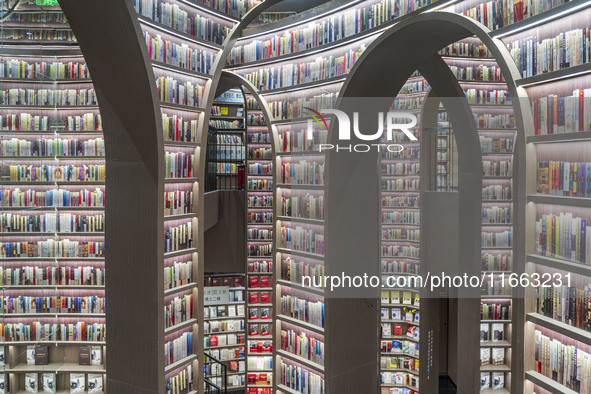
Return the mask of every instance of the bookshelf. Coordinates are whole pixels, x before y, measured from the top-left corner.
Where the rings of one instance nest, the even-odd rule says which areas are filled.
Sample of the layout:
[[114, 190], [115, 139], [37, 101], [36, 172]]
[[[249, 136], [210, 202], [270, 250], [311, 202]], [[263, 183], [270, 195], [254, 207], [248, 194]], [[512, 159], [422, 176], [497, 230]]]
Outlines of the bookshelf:
[[[37, 382], [40, 389], [49, 384], [58, 390], [67, 390], [75, 377], [94, 382], [101, 392], [106, 380], [105, 218], [105, 147], [102, 121], [93, 84], [83, 56], [67, 21], [59, 6], [43, 8], [30, 1], [21, 1], [10, 16], [1, 22], [2, 30], [3, 54], [0, 70], [1, 99], [0, 174], [2, 181], [0, 202], [1, 292], [3, 303], [1, 323], [3, 335], [1, 342], [2, 361], [1, 380], [6, 393], [24, 392], [26, 385]], [[35, 365], [35, 345], [46, 345], [46, 365]], [[79, 365], [79, 353], [89, 346], [96, 359], [86, 365]], [[42, 167], [48, 171], [44, 176], [40, 172]], [[40, 19], [30, 18], [34, 12]]]
[[205, 287], [206, 297], [204, 309], [204, 330], [205, 352], [214, 359], [226, 365], [226, 382], [223, 381], [224, 377], [221, 367], [208, 358], [204, 359], [205, 378], [220, 387], [226, 387], [228, 391], [234, 391], [243, 390], [246, 385], [246, 327], [245, 320], [246, 316], [245, 279], [244, 273], [226, 273], [222, 274], [208, 273], [205, 277]]

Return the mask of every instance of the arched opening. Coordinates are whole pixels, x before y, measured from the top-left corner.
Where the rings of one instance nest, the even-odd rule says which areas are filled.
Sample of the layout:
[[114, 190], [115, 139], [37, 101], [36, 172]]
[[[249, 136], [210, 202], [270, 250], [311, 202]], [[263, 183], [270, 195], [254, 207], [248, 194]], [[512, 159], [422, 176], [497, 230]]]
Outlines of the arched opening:
[[[423, 14], [397, 25], [374, 41], [355, 66], [341, 90], [336, 108], [352, 116], [353, 112], [360, 112], [362, 130], [375, 130], [375, 113], [388, 111], [393, 98], [415, 69], [429, 82], [433, 91], [445, 107], [456, 136], [458, 155], [458, 192], [438, 193], [421, 188], [421, 273], [441, 272], [441, 262], [448, 262], [446, 274], [480, 276], [481, 239], [480, 196], [483, 176], [480, 143], [473, 114], [463, 90], [438, 51], [452, 43], [474, 36], [486, 46], [502, 70], [512, 102], [517, 128], [513, 161], [514, 217], [524, 208], [519, 198], [524, 169], [519, 165], [524, 155], [524, 125], [532, 123], [528, 107], [518, 100], [521, 94], [513, 81], [519, 76], [503, 44], [491, 38], [485, 28], [462, 16], [445, 13]], [[326, 275], [346, 275], [381, 274], [369, 262], [378, 261], [379, 219], [375, 209], [378, 205], [379, 176], [376, 167], [378, 151], [374, 150], [364, 153], [330, 150], [327, 160], [328, 199], [326, 231]], [[326, 296], [327, 327], [345, 326], [347, 309], [356, 308], [356, 314], [364, 324], [349, 324], [350, 329], [340, 331], [334, 336], [327, 337], [330, 348], [351, 335], [373, 337], [377, 327], [366, 323], [376, 321], [380, 312], [371, 289], [340, 289]], [[430, 294], [423, 289], [421, 293], [421, 391], [436, 390], [438, 383], [436, 357], [437, 347], [431, 339], [439, 330], [436, 301], [438, 294]], [[359, 356], [349, 364], [333, 352], [328, 353], [326, 373], [327, 386], [343, 392], [363, 390], [362, 386], [351, 388], [357, 383], [343, 378], [343, 370], [358, 375], [376, 373], [376, 356], [379, 350], [365, 343], [347, 349]], [[477, 349], [480, 317], [478, 288], [450, 289], [449, 297], [457, 298], [457, 309], [462, 310], [462, 325], [457, 329], [455, 346], [460, 349], [468, 339]], [[475, 356], [456, 359], [456, 367], [462, 376], [458, 384], [458, 393], [472, 393], [479, 390], [479, 359]], [[343, 144], [337, 133], [339, 121], [332, 119], [328, 144]], [[523, 304], [518, 292], [514, 293], [513, 315], [519, 315]], [[518, 255], [514, 258], [514, 272], [523, 269], [523, 263]], [[346, 144], [368, 144], [366, 140], [353, 136]], [[523, 232], [523, 222], [513, 223], [514, 234]], [[512, 380], [521, 373], [519, 362], [512, 370]], [[518, 347], [520, 333], [516, 329], [511, 338]], [[422, 185], [428, 184], [425, 174], [421, 173]], [[518, 245], [523, 241], [518, 234], [513, 244]], [[420, 168], [429, 168], [424, 156]], [[364, 110], [371, 115], [363, 119]]]

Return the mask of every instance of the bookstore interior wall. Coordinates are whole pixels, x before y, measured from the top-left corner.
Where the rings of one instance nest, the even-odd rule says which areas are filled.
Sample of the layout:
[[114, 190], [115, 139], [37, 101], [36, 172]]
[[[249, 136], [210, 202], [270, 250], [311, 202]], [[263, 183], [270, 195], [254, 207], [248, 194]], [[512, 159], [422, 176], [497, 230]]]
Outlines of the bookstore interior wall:
[[[245, 0], [145, 0], [81, 2], [72, 0], [1, 1], [0, 149], [1, 173], [0, 271], [2, 306], [0, 322], [0, 393], [69, 392], [186, 393], [229, 391], [262, 394], [370, 392], [384, 394], [437, 393], [440, 373], [450, 377], [460, 393], [589, 393], [591, 377], [590, 236], [585, 223], [590, 218], [591, 168], [588, 147], [591, 131], [589, 1], [376, 0], [311, 2], [290, 13], [288, 2]], [[337, 144], [336, 124], [314, 125], [311, 139], [307, 139], [309, 112], [331, 108], [353, 111], [355, 97], [381, 97], [378, 108], [412, 112], [421, 120], [411, 131], [419, 140], [410, 143], [402, 133], [394, 137], [406, 148], [400, 153], [320, 153], [318, 144]], [[449, 290], [443, 298], [419, 288], [381, 289], [359, 294], [327, 292], [322, 288], [302, 286], [301, 276], [374, 273], [382, 278], [423, 274], [452, 263], [451, 269], [488, 278], [474, 293]], [[568, 284], [551, 288], [510, 288], [509, 273], [570, 274]], [[223, 201], [237, 205], [226, 210]]]

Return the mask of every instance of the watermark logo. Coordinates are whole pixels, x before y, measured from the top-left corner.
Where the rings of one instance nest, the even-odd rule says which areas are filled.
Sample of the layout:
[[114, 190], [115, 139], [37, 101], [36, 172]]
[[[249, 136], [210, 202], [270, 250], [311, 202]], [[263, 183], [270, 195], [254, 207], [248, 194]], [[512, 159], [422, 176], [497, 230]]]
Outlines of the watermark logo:
[[[320, 112], [308, 107], [304, 107], [312, 118], [308, 120], [306, 136], [308, 140], [312, 140], [314, 133], [314, 122], [322, 129], [328, 130], [327, 121], [323, 115], [329, 114], [335, 116], [338, 123], [338, 133], [339, 141], [351, 141], [352, 132], [356, 138], [365, 141], [377, 141], [385, 135], [387, 141], [394, 141], [394, 131], [401, 131], [411, 141], [418, 141], [417, 137], [409, 130], [417, 125], [417, 118], [413, 113], [390, 111], [385, 114], [382, 112], [378, 112], [378, 128], [376, 132], [369, 134], [362, 133], [359, 126], [359, 112], [353, 112], [353, 121], [351, 122], [348, 114], [342, 111], [333, 109], [327, 109]], [[379, 151], [384, 148], [391, 152], [400, 152], [405, 148], [399, 144], [384, 144], [374, 143], [372, 144], [338, 145], [330, 144], [319, 144], [318, 148], [320, 152], [328, 150], [340, 150], [360, 152], [368, 152], [374, 147]]]

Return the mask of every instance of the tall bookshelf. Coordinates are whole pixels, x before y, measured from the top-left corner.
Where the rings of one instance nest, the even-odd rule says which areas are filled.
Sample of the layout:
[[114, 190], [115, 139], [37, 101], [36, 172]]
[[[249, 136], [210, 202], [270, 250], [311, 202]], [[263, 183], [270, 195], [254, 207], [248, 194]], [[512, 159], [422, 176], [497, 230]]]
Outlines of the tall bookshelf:
[[[206, 110], [216, 115], [216, 107], [204, 108], [206, 89], [211, 83], [214, 72], [213, 67], [216, 57], [220, 55], [223, 43], [240, 17], [250, 4], [243, 2], [234, 3], [239, 8], [233, 8], [229, 2], [218, 2], [213, 8], [211, 2], [159, 1], [152, 3], [134, 1], [134, 5], [150, 58], [160, 102], [164, 133], [165, 165], [167, 169], [164, 181], [167, 194], [190, 196], [192, 203], [179, 213], [164, 216], [165, 238], [173, 239], [177, 233], [185, 242], [177, 247], [164, 250], [164, 268], [180, 263], [192, 263], [190, 286], [180, 286], [164, 291], [164, 306], [175, 306], [180, 303], [181, 317], [169, 323], [165, 322], [163, 334], [165, 343], [190, 334], [197, 339], [203, 336], [202, 329], [204, 322], [198, 317], [203, 315], [203, 295], [197, 290], [203, 276], [202, 265], [198, 260], [199, 246], [203, 238], [199, 223], [203, 220], [198, 208], [202, 206], [200, 188], [206, 185], [200, 185], [199, 174], [203, 174], [200, 141], [204, 141]], [[186, 352], [171, 359], [172, 363], [165, 363], [165, 382], [167, 390], [197, 392], [202, 384], [202, 377], [204, 344], [202, 340], [192, 341]], [[214, 123], [233, 125], [238, 119], [212, 118]], [[220, 183], [216, 156], [216, 185]], [[220, 137], [232, 138], [229, 131]], [[223, 176], [228, 175], [224, 167]]]
[[246, 236], [247, 306], [248, 321], [247, 338], [247, 387], [249, 391], [256, 390], [271, 392], [274, 384], [273, 359], [274, 349], [278, 342], [275, 340], [273, 320], [276, 312], [274, 301], [274, 268], [276, 264], [274, 253], [274, 227], [275, 205], [273, 190], [275, 179], [273, 168], [273, 138], [269, 120], [264, 115], [259, 102], [252, 94], [246, 94], [245, 98], [247, 111], [246, 132], [247, 149], [246, 172], [246, 218], [247, 232]]
[[[215, 184], [215, 190], [235, 190], [244, 188], [244, 169], [246, 157], [246, 143], [245, 136], [246, 114], [243, 93], [238, 89], [232, 89], [224, 93], [216, 99], [212, 108], [210, 120], [210, 128], [216, 129], [214, 134], [215, 144], [211, 145], [215, 151], [210, 152], [207, 171], [214, 174], [216, 179]], [[207, 148], [210, 149], [210, 143]]]
[[[1, 192], [0, 264], [3, 305], [0, 322], [4, 334], [0, 341], [2, 356], [0, 381], [6, 393], [24, 392], [25, 388], [34, 385], [42, 391], [44, 386], [51, 385], [58, 390], [67, 390], [74, 381], [87, 387], [91, 382], [102, 393], [106, 377], [105, 266], [104, 213], [105, 205], [105, 153], [101, 119], [92, 81], [72, 30], [59, 6], [37, 6], [33, 1], [22, 1], [0, 24], [3, 42], [2, 59], [0, 112], [3, 119], [0, 130]], [[89, 345], [96, 360], [88, 365], [79, 365], [79, 353]], [[46, 365], [35, 365], [34, 346], [44, 346], [38, 352], [47, 349]]]

